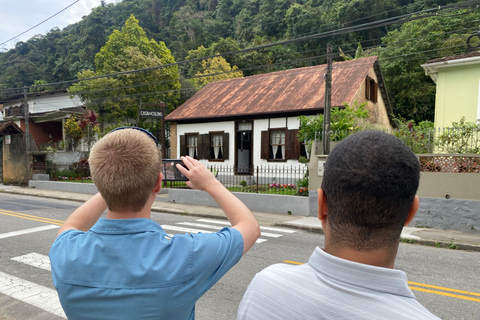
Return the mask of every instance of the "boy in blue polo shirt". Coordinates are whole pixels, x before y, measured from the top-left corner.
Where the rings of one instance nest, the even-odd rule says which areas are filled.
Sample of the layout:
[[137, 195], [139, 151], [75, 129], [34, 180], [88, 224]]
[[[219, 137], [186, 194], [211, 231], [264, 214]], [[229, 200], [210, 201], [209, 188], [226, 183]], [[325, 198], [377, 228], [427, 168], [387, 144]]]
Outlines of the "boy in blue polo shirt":
[[[156, 140], [149, 132], [139, 128], [131, 127], [112, 131], [94, 145], [89, 159], [92, 177], [99, 193], [82, 205], [68, 218], [60, 229], [50, 251], [53, 281], [65, 313], [70, 320], [81, 319], [194, 319], [196, 301], [224, 275], [250, 249], [260, 234], [258, 223], [248, 208], [232, 194], [198, 161], [189, 157], [181, 157], [186, 167], [178, 166], [179, 170], [189, 179], [187, 186], [208, 192], [224, 211], [232, 227], [223, 229], [216, 233], [176, 235], [170, 238], [158, 223], [150, 219], [151, 207], [161, 187], [161, 160]], [[107, 218], [99, 218], [106, 209]]]

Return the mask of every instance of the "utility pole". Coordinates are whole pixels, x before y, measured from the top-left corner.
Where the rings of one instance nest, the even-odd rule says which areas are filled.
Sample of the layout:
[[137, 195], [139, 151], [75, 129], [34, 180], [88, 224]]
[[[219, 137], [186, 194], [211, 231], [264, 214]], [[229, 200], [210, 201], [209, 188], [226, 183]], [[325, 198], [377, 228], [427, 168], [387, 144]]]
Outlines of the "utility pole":
[[29, 148], [29, 109], [27, 93], [27, 88], [25, 85], [23, 91], [24, 99], [24, 103], [23, 101], [24, 106], [25, 118], [25, 139], [26, 153], [28, 156]]
[[323, 153], [328, 155], [330, 151], [330, 132], [331, 98], [332, 74], [332, 47], [330, 43], [327, 46], [327, 72], [325, 75], [325, 98], [324, 113], [323, 130], [322, 141], [323, 149]]
[[162, 103], [161, 106], [162, 115], [161, 122], [161, 135], [162, 153], [162, 158], [166, 158], [166, 143], [165, 138], [166, 134], [165, 121], [165, 103]]

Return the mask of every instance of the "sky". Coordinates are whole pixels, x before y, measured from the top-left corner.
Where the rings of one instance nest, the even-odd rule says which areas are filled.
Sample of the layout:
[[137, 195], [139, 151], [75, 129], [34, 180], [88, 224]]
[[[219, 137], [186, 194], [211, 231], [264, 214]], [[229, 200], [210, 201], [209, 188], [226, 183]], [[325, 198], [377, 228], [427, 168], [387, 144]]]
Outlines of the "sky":
[[[55, 27], [62, 29], [70, 24], [80, 21], [82, 17], [89, 14], [92, 9], [100, 5], [101, 0], [79, 0], [77, 3], [76, 0], [0, 0], [0, 44], [20, 34], [72, 4], [69, 8], [24, 34], [0, 46], [0, 51], [5, 51], [14, 47], [16, 42], [21, 41], [25, 41], [38, 34], [45, 34], [50, 30]], [[120, 0], [106, 0], [105, 3], [115, 3], [120, 2]]]

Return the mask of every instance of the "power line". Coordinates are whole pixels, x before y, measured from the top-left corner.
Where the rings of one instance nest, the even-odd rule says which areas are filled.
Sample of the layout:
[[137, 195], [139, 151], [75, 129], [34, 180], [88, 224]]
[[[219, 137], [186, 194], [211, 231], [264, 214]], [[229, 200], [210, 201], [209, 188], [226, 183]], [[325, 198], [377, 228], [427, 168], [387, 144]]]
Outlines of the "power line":
[[[134, 88], [142, 87], [151, 85], [155, 85], [174, 82], [182, 80], [190, 80], [227, 74], [227, 73], [250, 71], [265, 68], [269, 68], [286, 64], [290, 64], [307, 61], [324, 58], [327, 57], [323, 54], [310, 57], [306, 57], [264, 65], [260, 65], [244, 68], [234, 70], [202, 75], [185, 78], [186, 77], [153, 82], [141, 83], [127, 86], [115, 87], [99, 90], [77, 92], [76, 94], [88, 94], [111, 91]], [[390, 43], [390, 45], [423, 39], [428, 38], [432, 38], [438, 36], [465, 30], [465, 28], [463, 28], [440, 34], [430, 35]], [[414, 55], [418, 53], [422, 53], [425, 51], [411, 53], [395, 56], [394, 58], [398, 57]], [[370, 47], [364, 47], [363, 50], [368, 50], [374, 48], [378, 48], [378, 46], [372, 46]], [[429, 42], [430, 45], [443, 42], [443, 40], [439, 40], [434, 42]], [[386, 58], [378, 58], [382, 61], [393, 59], [387, 56]], [[357, 50], [347, 50], [343, 53], [352, 53]], [[450, 38], [450, 40], [460, 39], [464, 36]], [[445, 47], [441, 50], [446, 50], [453, 47]], [[431, 49], [427, 51], [436, 51], [440, 49]], [[464, 45], [454, 46], [457, 47], [461, 47]], [[275, 59], [279, 59], [278, 55]]]
[[[58, 85], [71, 83], [88, 80], [91, 80], [128, 74], [138, 72], [147, 71], [181, 65], [206, 59], [229, 55], [237, 54], [245, 52], [258, 50], [275, 46], [284, 45], [302, 41], [324, 38], [331, 36], [335, 36], [351, 32], [356, 32], [378, 27], [386, 26], [399, 23], [403, 23], [408, 21], [420, 19], [436, 15], [436, 13], [430, 13], [433, 12], [437, 12], [441, 10], [445, 10], [450, 11], [480, 3], [480, 0], [473, 0], [471, 1], [443, 6], [439, 6], [431, 9], [426, 9], [421, 11], [394, 17], [350, 27], [297, 38], [248, 48], [194, 59], [164, 65], [127, 71], [105, 75], [73, 80], [57, 82], [46, 84], [29, 86], [28, 88], [32, 88], [40, 86], [53, 85]], [[426, 14], [424, 15], [417, 16], [420, 14]]]
[[37, 27], [47, 21], [59, 14], [75, 4], [81, 0], [77, 0], [71, 4], [58, 12], [51, 16], [39, 23], [25, 31], [21, 33], [16, 36], [12, 37], [11, 39], [7, 40], [2, 43], [0, 43], [0, 46], [5, 44], [10, 41], [20, 36]]

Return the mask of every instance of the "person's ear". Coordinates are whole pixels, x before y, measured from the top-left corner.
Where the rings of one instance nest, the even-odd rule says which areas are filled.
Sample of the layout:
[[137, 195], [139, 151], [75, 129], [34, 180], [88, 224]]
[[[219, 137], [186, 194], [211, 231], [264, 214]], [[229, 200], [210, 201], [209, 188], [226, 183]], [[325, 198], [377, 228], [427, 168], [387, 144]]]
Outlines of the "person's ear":
[[157, 178], [157, 180], [155, 186], [153, 190], [154, 193], [159, 193], [161, 189], [161, 185], [163, 177], [163, 174], [160, 172]]
[[404, 226], [408, 226], [408, 225], [413, 219], [419, 207], [419, 197], [417, 196], [415, 196], [413, 201], [408, 215], [405, 223]]
[[327, 217], [328, 211], [328, 209], [325, 195], [323, 189], [319, 188], [317, 191], [318, 199], [318, 218], [319, 220], [323, 220]]

